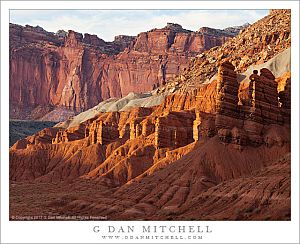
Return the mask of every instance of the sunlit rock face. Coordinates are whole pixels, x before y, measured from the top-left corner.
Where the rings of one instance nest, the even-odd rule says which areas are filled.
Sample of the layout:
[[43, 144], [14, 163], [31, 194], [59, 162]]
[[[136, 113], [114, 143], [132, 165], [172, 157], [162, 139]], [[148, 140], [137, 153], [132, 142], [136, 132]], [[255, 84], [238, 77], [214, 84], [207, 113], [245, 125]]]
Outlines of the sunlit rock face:
[[[89, 108], [108, 98], [125, 96], [131, 92], [141, 92], [148, 91], [163, 84], [169, 79], [174, 77], [187, 66], [189, 58], [193, 57], [205, 50], [217, 45], [221, 45], [233, 35], [222, 31], [213, 33], [204, 29], [197, 32], [185, 30], [179, 24], [169, 24], [165, 27], [141, 33], [136, 37], [122, 35], [115, 37], [114, 42], [106, 42], [95, 35], [77, 33], [73, 30], [66, 33], [60, 31], [56, 34], [45, 31], [41, 27], [21, 26], [10, 23], [10, 94], [11, 116], [15, 118], [22, 118], [30, 116], [36, 118], [45, 114], [54, 107], [62, 107], [72, 111], [79, 112]], [[44, 108], [33, 112], [38, 105]], [[49, 106], [53, 107], [46, 110]]]

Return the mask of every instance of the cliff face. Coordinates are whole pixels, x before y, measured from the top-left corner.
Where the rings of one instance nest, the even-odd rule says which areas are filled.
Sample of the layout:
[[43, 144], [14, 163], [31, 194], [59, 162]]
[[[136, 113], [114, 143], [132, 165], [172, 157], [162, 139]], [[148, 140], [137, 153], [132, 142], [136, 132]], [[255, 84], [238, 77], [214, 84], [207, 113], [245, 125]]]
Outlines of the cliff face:
[[[47, 32], [40, 27], [22, 26], [10, 24], [10, 93], [11, 117], [17, 118], [32, 117], [31, 111], [38, 106], [45, 107], [48, 111], [56, 107], [63, 107], [78, 112], [89, 108], [108, 98], [126, 96], [130, 91], [139, 92], [147, 91], [165, 83], [167, 79], [173, 78], [186, 67], [189, 59], [205, 50], [217, 45], [221, 45], [233, 35], [223, 32], [212, 32], [205, 29], [197, 32], [188, 31], [176, 24], [169, 24], [164, 28], [141, 33], [137, 37], [117, 36], [113, 42], [106, 42], [95, 35], [87, 34], [83, 35], [70, 30], [67, 35], [61, 31], [56, 34]], [[35, 119], [44, 114], [35, 113]]]
[[[142, 219], [147, 220], [224, 220], [231, 219], [290, 220], [290, 206], [291, 84], [290, 73], [272, 72], [273, 66], [285, 65], [286, 55], [275, 55], [290, 46], [289, 29], [289, 11], [278, 11], [275, 17], [271, 15], [256, 23], [236, 38], [238, 49], [231, 40], [220, 47], [212, 49], [196, 59], [182, 75], [184, 82], [175, 81], [160, 88], [166, 90], [170, 84], [176, 87], [181, 84], [182, 92], [171, 93], [158, 103], [148, 107], [138, 106], [127, 110], [117, 109], [104, 109], [105, 105], [112, 103], [108, 107], [123, 108], [131, 103], [127, 101], [106, 101], [97, 109], [87, 111], [68, 121], [51, 128], [45, 129], [16, 143], [10, 148], [11, 214], [30, 215], [33, 206], [43, 206], [36, 212], [59, 215], [69, 214], [105, 216], [112, 220]], [[192, 54], [192, 33], [184, 30], [171, 39], [170, 29], [178, 30], [180, 26], [170, 24], [163, 30], [156, 30], [141, 34], [122, 52], [115, 56], [106, 55], [104, 59], [110, 59], [112, 64], [123, 55], [133, 57], [133, 54], [146, 58], [159, 56], [158, 50], [162, 50], [169, 57], [172, 48], [176, 49], [176, 37], [186, 38], [185, 50]], [[243, 53], [251, 53], [253, 46], [261, 38], [265, 38], [270, 21], [275, 32], [270, 40], [252, 53], [242, 66], [237, 60], [238, 56]], [[85, 46], [76, 40], [82, 37], [75, 33], [68, 33], [74, 37], [68, 40], [61, 48], [74, 51], [79, 44]], [[217, 72], [215, 79], [199, 86], [193, 86], [192, 80], [201, 84], [199, 77], [210, 76], [215, 69]], [[221, 50], [228, 50], [228, 45], [232, 47], [232, 52], [227, 52], [228, 58], [212, 59], [213, 55], [222, 54]], [[254, 59], [264, 61], [259, 68], [252, 66]], [[262, 56], [269, 44], [271, 51], [268, 55]], [[79, 83], [81, 72], [73, 72]], [[252, 68], [251, 73], [240, 73], [245, 69]], [[103, 51], [112, 48], [103, 43]], [[243, 83], [239, 80], [241, 74], [245, 75]], [[244, 44], [239, 44], [241, 40], [248, 37]], [[154, 35], [158, 43], [151, 43]], [[142, 96], [131, 95], [141, 101]], [[49, 192], [54, 193], [53, 198], [49, 199]], [[169, 35], [159, 35], [166, 30]], [[146, 95], [145, 99], [154, 99]], [[159, 92], [159, 88], [152, 93]]]
[[[75, 111], [80, 111], [98, 103], [102, 99], [108, 97], [103, 95], [105, 90], [110, 89], [116, 85], [113, 80], [109, 85], [102, 81], [103, 70], [105, 60], [109, 64], [110, 55], [114, 55], [125, 48], [117, 42], [107, 43], [94, 35], [85, 34], [84, 37], [79, 33], [70, 30], [66, 38], [43, 31], [37, 32], [36, 28], [11, 25], [10, 30], [10, 96], [11, 112], [17, 112], [16, 117], [21, 117], [26, 116], [31, 113], [31, 110], [24, 112], [24, 108], [34, 108], [38, 106], [46, 107], [49, 106], [62, 106]], [[128, 45], [130, 37], [124, 39], [123, 45]], [[118, 89], [111, 89], [116, 92], [111, 96], [120, 95]]]

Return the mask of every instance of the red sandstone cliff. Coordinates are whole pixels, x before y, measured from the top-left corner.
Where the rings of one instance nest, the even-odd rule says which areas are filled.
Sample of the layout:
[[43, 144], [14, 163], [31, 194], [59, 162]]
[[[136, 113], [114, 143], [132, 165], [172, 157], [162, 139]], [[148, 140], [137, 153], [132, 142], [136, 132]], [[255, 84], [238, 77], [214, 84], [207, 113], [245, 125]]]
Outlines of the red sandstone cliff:
[[[10, 95], [11, 117], [16, 118], [37, 118], [56, 107], [61, 106], [77, 112], [85, 110], [110, 97], [120, 97], [126, 95], [131, 91], [140, 92], [146, 91], [163, 84], [169, 79], [174, 77], [187, 66], [189, 58], [194, 56], [217, 45], [221, 45], [233, 35], [224, 31], [218, 31], [207, 28], [203, 28], [196, 32], [187, 31], [177, 24], [169, 24], [164, 28], [141, 33], [137, 37], [119, 36], [112, 42], [106, 42], [94, 35], [87, 34], [83, 35], [72, 31], [67, 34], [61, 31], [56, 34], [47, 32], [40, 27], [22, 26], [10, 24]], [[39, 110], [32, 110], [39, 106]]]
[[[228, 57], [232, 62], [225, 58], [209, 63], [208, 68], [194, 64], [188, 68], [184, 74], [189, 75], [184, 86], [199, 78], [199, 74], [193, 73], [198, 69], [204, 75], [211, 75], [213, 70], [217, 71], [216, 77], [212, 82], [184, 92], [171, 94], [159, 106], [147, 108], [139, 107], [127, 111], [99, 112], [92, 117], [69, 128], [49, 128], [17, 142], [10, 150], [10, 181], [11, 215], [30, 215], [32, 205], [37, 206], [36, 212], [42, 215], [84, 215], [107, 216], [111, 220], [135, 220], [139, 219], [152, 220], [223, 220], [234, 219], [287, 220], [291, 219], [290, 190], [290, 162], [291, 130], [290, 124], [291, 102], [291, 81], [289, 72], [278, 78], [265, 67], [255, 70], [245, 77], [247, 82], [239, 83], [238, 72], [252, 64], [251, 58], [242, 66], [235, 62], [239, 55], [259, 40], [259, 36], [248, 40], [247, 44], [241, 46], [242, 51], [234, 49]], [[267, 60], [281, 50], [289, 47], [290, 42], [289, 35], [284, 34], [289, 28], [289, 11], [277, 11], [275, 16], [271, 15], [246, 30], [247, 35], [256, 34], [264, 31], [271, 18], [273, 25], [272, 29], [282, 33], [281, 37], [273, 38], [277, 33], [273, 34], [267, 45], [273, 48], [274, 53], [266, 56]], [[253, 57], [263, 57], [263, 48], [253, 52]], [[234, 43], [230, 41], [216, 49], [218, 53], [229, 45]], [[138, 45], [141, 50], [149, 51], [148, 46]], [[133, 50], [136, 45], [132, 45], [126, 50]], [[217, 54], [212, 49], [207, 54]], [[237, 39], [243, 38], [243, 32]], [[23, 202], [19, 201], [21, 195]]]

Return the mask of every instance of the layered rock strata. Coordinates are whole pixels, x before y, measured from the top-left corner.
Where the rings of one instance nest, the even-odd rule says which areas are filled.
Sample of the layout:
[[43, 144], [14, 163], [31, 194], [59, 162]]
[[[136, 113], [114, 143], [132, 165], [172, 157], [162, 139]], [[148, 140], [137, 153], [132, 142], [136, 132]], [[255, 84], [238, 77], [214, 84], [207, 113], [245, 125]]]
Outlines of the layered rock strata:
[[[290, 124], [288, 118], [291, 106], [290, 93], [290, 78], [281, 83], [279, 76], [276, 81], [268, 70], [254, 71], [249, 81], [241, 85], [245, 96], [237, 96], [240, 92], [237, 87], [236, 70], [230, 63], [218, 62], [220, 65], [217, 80], [184, 94], [171, 94], [159, 107], [145, 108], [136, 108], [121, 112], [101, 112], [95, 109], [92, 118], [83, 114], [80, 122], [61, 128], [49, 128], [17, 142], [10, 150], [10, 216], [28, 216], [35, 212], [42, 216], [76, 215], [81, 216], [106, 216], [111, 220], [254, 220], [291, 220], [290, 203]], [[280, 11], [266, 19], [260, 26], [277, 30], [287, 31], [280, 25], [274, 25], [282, 15]], [[252, 33], [246, 33], [244, 42], [253, 47], [251, 41], [265, 36], [259, 31], [267, 29], [259, 28]], [[276, 52], [289, 43], [287, 39], [284, 45], [280, 39], [278, 50], [272, 46], [276, 38], [276, 33], [271, 33], [270, 48]], [[230, 55], [238, 58], [242, 52], [252, 53], [239, 42], [232, 47], [242, 49]], [[89, 45], [100, 42], [90, 36]], [[168, 28], [179, 30], [180, 26], [169, 24]], [[276, 90], [273, 82], [279, 82], [281, 87]], [[199, 76], [189, 76], [199, 83]], [[217, 68], [215, 60], [210, 58], [211, 63]], [[38, 29], [42, 36], [44, 30]], [[65, 34], [60, 32], [61, 39]]]
[[193, 135], [194, 141], [198, 141], [202, 139], [203, 138], [207, 138], [212, 137], [216, 134], [215, 117], [213, 114], [209, 114], [202, 112], [196, 110], [195, 114], [196, 118], [193, 123]]
[[157, 118], [155, 125], [155, 139], [154, 143], [157, 148], [162, 148], [167, 147], [176, 148], [181, 147], [193, 142], [193, 122], [195, 118], [195, 114], [192, 112], [169, 112], [168, 114], [162, 117]]
[[[287, 82], [285, 91], [278, 93], [277, 85], [274, 75], [267, 68], [262, 68], [259, 76], [257, 70], [254, 70], [252, 75], [249, 78], [248, 98], [240, 100], [241, 104], [239, 104], [238, 92], [239, 92], [239, 84], [236, 77], [235, 67], [232, 64], [225, 62], [220, 65], [218, 72], [216, 110], [216, 118], [215, 123], [218, 135], [221, 140], [227, 143], [231, 142], [235, 144], [242, 145], [252, 144], [253, 145], [261, 145], [263, 142], [262, 134], [264, 126], [272, 124], [283, 125], [283, 115], [288, 114], [289, 101], [290, 97], [290, 81]], [[281, 97], [282, 105], [279, 104], [279, 97]], [[285, 103], [287, 107], [283, 107]]]
[[283, 91], [279, 92], [279, 100], [282, 110], [282, 114], [284, 122], [284, 123], [289, 124], [291, 120], [291, 80], [289, 77], [286, 82], [285, 87]]
[[[271, 124], [283, 125], [283, 123], [288, 123], [290, 112], [290, 79], [286, 81], [285, 89], [278, 94], [275, 78], [270, 71], [264, 68], [260, 70], [260, 76], [256, 70], [250, 77], [247, 96], [240, 100], [238, 99], [239, 89], [239, 85], [234, 67], [230, 62], [225, 62], [220, 65], [216, 85], [211, 87], [215, 89], [216, 94], [215, 105], [215, 113], [205, 113], [206, 110], [196, 104], [206, 99], [198, 95], [175, 96], [167, 97], [165, 103], [155, 109], [151, 108], [136, 108], [129, 111], [106, 113], [101, 113], [97, 116], [77, 126], [64, 130], [60, 129], [52, 140], [52, 144], [59, 144], [79, 140], [86, 138], [89, 144], [96, 144], [107, 145], [122, 138], [123, 143], [129, 139], [134, 140], [140, 137], [144, 138], [153, 134], [154, 139], [153, 144], [157, 149], [170, 148], [174, 149], [185, 146], [195, 141], [211, 137], [217, 134], [222, 142], [236, 144], [241, 146], [250, 145], [258, 146], [264, 143], [263, 136], [263, 132], [265, 127]], [[169, 103], [173, 103], [174, 107], [169, 107]]]
[[238, 108], [238, 96], [239, 84], [237, 81], [237, 76], [234, 70], [236, 68], [232, 64], [228, 62], [224, 62], [218, 69], [217, 89], [216, 106], [216, 121], [215, 121], [217, 129], [226, 128], [231, 128], [235, 126], [240, 126], [241, 123]]
[[94, 121], [91, 126], [89, 130], [89, 140], [91, 144], [94, 144], [99, 143], [102, 145], [110, 143], [119, 138], [119, 133], [118, 129], [117, 124], [104, 124], [104, 122], [102, 121]]
[[85, 138], [86, 134], [85, 136], [84, 126], [82, 123], [81, 125], [74, 127], [67, 131], [68, 130], [65, 130], [59, 129], [57, 133], [56, 134], [55, 138], [52, 139], [52, 144], [57, 144], [64, 143], [77, 140], [81, 140], [81, 139]]
[[271, 72], [264, 68], [260, 70], [260, 76], [257, 75], [258, 72], [256, 70], [250, 77], [249, 92], [252, 92], [252, 94], [249, 98], [251, 103], [251, 107], [249, 116], [253, 120], [267, 124], [268, 123], [282, 123], [278, 101], [277, 83], [275, 82], [275, 78]]
[[[186, 67], [190, 58], [216, 45], [220, 45], [233, 36], [229, 33], [223, 32], [212, 33], [205, 30], [194, 32], [183, 29], [180, 25], [169, 24], [164, 28], [141, 33], [137, 37], [119, 36], [112, 42], [106, 42], [95, 35], [85, 34], [70, 31], [65, 35], [51, 33], [40, 28], [28, 26], [24, 27], [18, 25], [10, 24], [10, 93], [11, 117], [27, 118], [32, 116], [31, 112], [38, 106], [55, 108], [59, 107], [78, 112], [88, 109], [102, 101], [112, 97], [122, 97], [133, 91], [138, 92], [148, 91], [163, 84], [169, 79], [173, 78]], [[42, 116], [46, 113], [41, 110], [35, 117]]]

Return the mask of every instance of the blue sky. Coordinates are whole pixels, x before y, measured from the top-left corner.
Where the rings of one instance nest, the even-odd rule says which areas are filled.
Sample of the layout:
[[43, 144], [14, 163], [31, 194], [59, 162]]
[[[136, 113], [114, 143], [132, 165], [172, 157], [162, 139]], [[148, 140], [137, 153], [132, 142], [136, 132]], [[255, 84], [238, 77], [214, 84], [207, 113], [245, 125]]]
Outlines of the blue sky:
[[167, 22], [182, 24], [183, 28], [195, 31], [204, 26], [223, 29], [230, 26], [241, 25], [247, 22], [251, 24], [268, 14], [268, 10], [10, 10], [10, 22], [23, 25], [29, 24], [34, 26], [38, 25], [49, 31], [55, 32], [60, 29], [66, 30], [74, 30], [81, 33], [97, 34], [101, 38], [107, 41], [112, 41], [114, 36], [122, 34], [129, 35], [136, 35], [141, 32], [156, 28], [161, 28], [165, 26]]

